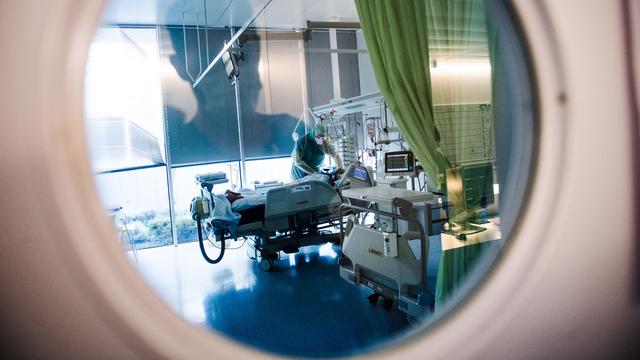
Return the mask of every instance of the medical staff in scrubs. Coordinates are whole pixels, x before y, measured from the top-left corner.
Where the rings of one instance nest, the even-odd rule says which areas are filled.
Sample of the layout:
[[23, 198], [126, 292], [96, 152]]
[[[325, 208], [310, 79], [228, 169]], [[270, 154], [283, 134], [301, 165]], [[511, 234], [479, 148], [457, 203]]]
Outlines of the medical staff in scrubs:
[[291, 173], [293, 180], [297, 180], [311, 174], [318, 172], [324, 161], [325, 154], [329, 154], [334, 160], [339, 173], [343, 171], [342, 169], [343, 165], [339, 156], [331, 145], [325, 139], [326, 130], [323, 125], [317, 124], [309, 133], [301, 137], [297, 140], [292, 153], [292, 159], [293, 161]]

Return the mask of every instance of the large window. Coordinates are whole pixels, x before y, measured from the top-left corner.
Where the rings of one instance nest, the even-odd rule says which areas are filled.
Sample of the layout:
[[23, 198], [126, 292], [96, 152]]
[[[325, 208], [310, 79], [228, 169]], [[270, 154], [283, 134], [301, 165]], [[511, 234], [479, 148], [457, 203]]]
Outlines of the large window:
[[280, 158], [249, 161], [246, 162], [246, 177], [249, 187], [255, 186], [256, 182], [258, 182], [262, 184], [275, 181], [280, 182], [285, 184], [291, 182], [291, 171], [292, 161], [291, 157]]
[[176, 235], [177, 244], [197, 239], [195, 224], [189, 214], [190, 201], [200, 190], [194, 179], [197, 174], [219, 171], [226, 173], [229, 182], [215, 187], [213, 192], [222, 193], [227, 189], [240, 191], [240, 149], [236, 108], [235, 85], [239, 88], [245, 155], [247, 159], [245, 188], [255, 188], [257, 182], [290, 182], [291, 160], [288, 156], [294, 146], [291, 134], [297, 126], [301, 135], [305, 126], [297, 121], [305, 111], [304, 41], [301, 32], [279, 33], [275, 39], [265, 32], [254, 32], [242, 38], [243, 59], [240, 63], [241, 78], [236, 85], [228, 81], [222, 66], [217, 64], [196, 88], [192, 87], [193, 82], [231, 36], [230, 29], [170, 26], [153, 28], [105, 27], [97, 32], [91, 47], [86, 74], [85, 110], [91, 159], [102, 201], [105, 207], [119, 212], [117, 227], [125, 223], [136, 248], [173, 244], [172, 234]]
[[85, 112], [89, 147], [98, 193], [109, 214], [114, 216], [116, 230], [125, 243], [138, 249], [171, 244], [172, 240], [167, 179], [165, 164], [163, 118], [160, 79], [160, 66], [155, 28], [124, 28], [110, 27], [99, 29], [90, 48], [85, 79]]
[[198, 240], [196, 224], [191, 217], [189, 210], [190, 203], [192, 199], [200, 194], [200, 188], [195, 180], [196, 175], [217, 172], [224, 172], [229, 182], [213, 186], [213, 192], [217, 194], [223, 194], [227, 189], [238, 191], [240, 186], [239, 173], [239, 162], [224, 163], [196, 166], [182, 167], [172, 169], [173, 181], [175, 220], [178, 243], [181, 243]]
[[287, 155], [291, 153], [293, 144], [291, 135], [295, 130], [299, 120], [305, 113], [305, 90], [303, 78], [304, 44], [301, 33], [297, 32], [272, 33], [263, 31], [246, 35], [242, 50], [245, 58], [240, 64], [240, 100], [242, 111], [243, 132], [246, 158], [253, 159]]
[[169, 214], [168, 188], [166, 178], [166, 170], [163, 166], [154, 168], [101, 174], [95, 176], [96, 185], [103, 204], [110, 214], [114, 215], [116, 221], [115, 226], [125, 245], [133, 245], [137, 249], [168, 245], [173, 243], [171, 229], [171, 222]]
[[93, 168], [97, 172], [119, 170], [164, 163], [164, 139], [161, 89], [159, 76], [160, 68], [155, 29], [103, 28], [98, 31], [90, 48], [85, 79], [85, 112], [87, 120], [87, 128]]
[[[191, 87], [195, 80], [231, 36], [229, 29], [210, 29], [206, 31], [192, 27], [183, 28], [179, 27], [161, 27], [159, 31], [160, 50], [162, 62], [162, 78], [166, 127], [171, 163], [175, 165], [240, 160], [235, 94], [234, 89], [227, 81], [222, 62], [217, 63], [197, 87]], [[208, 40], [208, 52], [205, 41]]]

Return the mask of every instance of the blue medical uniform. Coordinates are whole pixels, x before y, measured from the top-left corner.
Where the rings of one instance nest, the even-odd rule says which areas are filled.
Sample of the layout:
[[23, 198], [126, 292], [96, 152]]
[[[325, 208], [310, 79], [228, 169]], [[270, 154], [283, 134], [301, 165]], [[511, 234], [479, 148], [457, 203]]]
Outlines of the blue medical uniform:
[[[291, 171], [291, 175], [294, 180], [296, 180], [308, 175], [310, 170], [317, 172], [324, 161], [325, 152], [323, 146], [316, 144], [314, 136], [310, 133], [299, 138], [294, 147], [294, 150], [292, 154], [293, 162]], [[300, 166], [306, 164], [310, 169], [303, 170]], [[301, 164], [296, 164], [296, 158], [297, 159], [305, 164]]]

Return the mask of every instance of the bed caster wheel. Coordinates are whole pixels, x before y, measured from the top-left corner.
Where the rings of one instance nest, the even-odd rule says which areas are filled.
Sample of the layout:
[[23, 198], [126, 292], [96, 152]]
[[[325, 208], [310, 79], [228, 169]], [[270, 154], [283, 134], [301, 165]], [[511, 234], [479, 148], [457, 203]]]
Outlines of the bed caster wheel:
[[271, 270], [273, 266], [273, 262], [271, 259], [263, 258], [260, 262], [260, 266], [263, 271], [267, 272]]
[[379, 298], [380, 298], [380, 294], [375, 293], [370, 295], [367, 298], [370, 304], [374, 306], [377, 305]]

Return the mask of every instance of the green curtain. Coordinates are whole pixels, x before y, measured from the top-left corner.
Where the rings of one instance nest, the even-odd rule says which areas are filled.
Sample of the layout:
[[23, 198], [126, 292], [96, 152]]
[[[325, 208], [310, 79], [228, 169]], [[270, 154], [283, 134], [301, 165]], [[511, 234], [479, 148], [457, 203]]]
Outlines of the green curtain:
[[[485, 0], [421, 0], [429, 3], [429, 46], [434, 58], [432, 62], [434, 69], [445, 64], [456, 64], [461, 71], [466, 68], [475, 68], [484, 63], [489, 65], [489, 48], [487, 33]], [[463, 223], [475, 217], [476, 209], [466, 209], [462, 175], [458, 166], [462, 161], [467, 162], [471, 159], [477, 161], [473, 152], [478, 150], [477, 145], [468, 140], [477, 138], [478, 128], [487, 127], [491, 129], [491, 124], [481, 124], [482, 120], [475, 113], [473, 117], [469, 117], [470, 105], [475, 103], [475, 109], [482, 109], [486, 105], [477, 103], [480, 72], [469, 72], [469, 80], [453, 76], [444, 84], [433, 91], [432, 95], [436, 103], [452, 104], [447, 109], [448, 116], [456, 121], [438, 122], [439, 130], [455, 141], [448, 141], [448, 155], [452, 164], [446, 172], [447, 182], [447, 193], [449, 202], [455, 205], [450, 213], [450, 219], [456, 223]], [[490, 84], [489, 73], [485, 73], [487, 90], [491, 88]], [[492, 99], [486, 99], [487, 104]]]
[[[489, 62], [484, 0], [355, 0], [363, 32], [378, 85], [402, 133], [426, 172], [431, 184], [435, 184], [442, 191], [447, 190], [450, 201], [461, 206], [454, 207], [451, 216], [461, 221], [474, 214], [466, 211], [461, 187], [454, 190], [446, 189], [446, 174], [452, 164], [474, 157], [469, 141], [478, 131], [480, 119], [469, 119], [467, 105], [478, 101], [478, 78], [469, 80], [454, 76], [441, 80], [439, 87], [433, 88], [430, 66], [435, 69], [444, 64], [455, 64], [461, 68]], [[447, 106], [447, 116], [455, 121], [437, 121], [433, 106], [436, 101]], [[440, 146], [440, 134], [445, 134], [447, 140], [447, 160]]]
[[[452, 148], [447, 150], [455, 162], [467, 155], [469, 144], [465, 142], [469, 134], [478, 131], [478, 122], [464, 113], [477, 98], [477, 80], [456, 78], [454, 74], [440, 82], [440, 87], [434, 88], [430, 66], [435, 69], [442, 63], [456, 64], [462, 69], [471, 64], [476, 65], [489, 62], [489, 47], [484, 0], [355, 0], [363, 32], [378, 85], [402, 133], [432, 182], [442, 187], [445, 173], [452, 166], [442, 153], [439, 142], [441, 133], [453, 140]], [[436, 288], [436, 307], [440, 307], [459, 289], [482, 257], [499, 249], [497, 241], [445, 251], [441, 259]], [[459, 179], [457, 186], [447, 189], [449, 200], [459, 205], [464, 203], [462, 179]], [[447, 105], [447, 115], [451, 121], [438, 127], [434, 105], [435, 101]], [[464, 220], [468, 215], [464, 206], [456, 206], [450, 216]], [[495, 38], [490, 52], [495, 55]], [[487, 87], [491, 87], [491, 80], [486, 77]], [[491, 31], [490, 36], [495, 37], [495, 31]], [[491, 102], [490, 95], [484, 101]]]
[[[442, 308], [447, 302], [453, 296], [461, 289], [469, 275], [478, 270], [479, 264], [487, 259], [495, 259], [499, 254], [503, 244], [501, 240], [483, 242], [443, 251], [440, 261], [435, 291], [434, 305], [436, 310]], [[487, 270], [483, 268], [480, 270]]]
[[429, 8], [426, 1], [356, 0], [356, 5], [365, 39], [378, 85], [387, 104], [410, 147], [433, 183], [441, 185], [437, 175], [442, 173], [447, 161], [439, 154], [438, 144], [439, 138], [434, 121], [431, 82], [429, 67], [429, 45], [428, 36]]
[[[485, 9], [483, 0], [417, 0], [428, 2], [429, 30], [429, 46], [432, 52], [432, 62], [435, 67], [444, 63], [457, 64], [461, 66], [471, 63], [477, 64], [482, 61], [487, 61], [488, 52], [485, 19]], [[454, 143], [453, 153], [455, 162], [466, 157], [465, 150], [469, 145], [463, 140], [475, 131], [475, 125], [464, 121], [466, 108], [458, 106], [451, 106], [448, 110], [452, 118], [459, 120], [442, 126], [440, 130], [459, 140]], [[473, 86], [459, 79], [452, 79], [447, 85], [434, 90], [432, 95], [435, 102], [450, 104], [463, 104], [473, 101]]]

